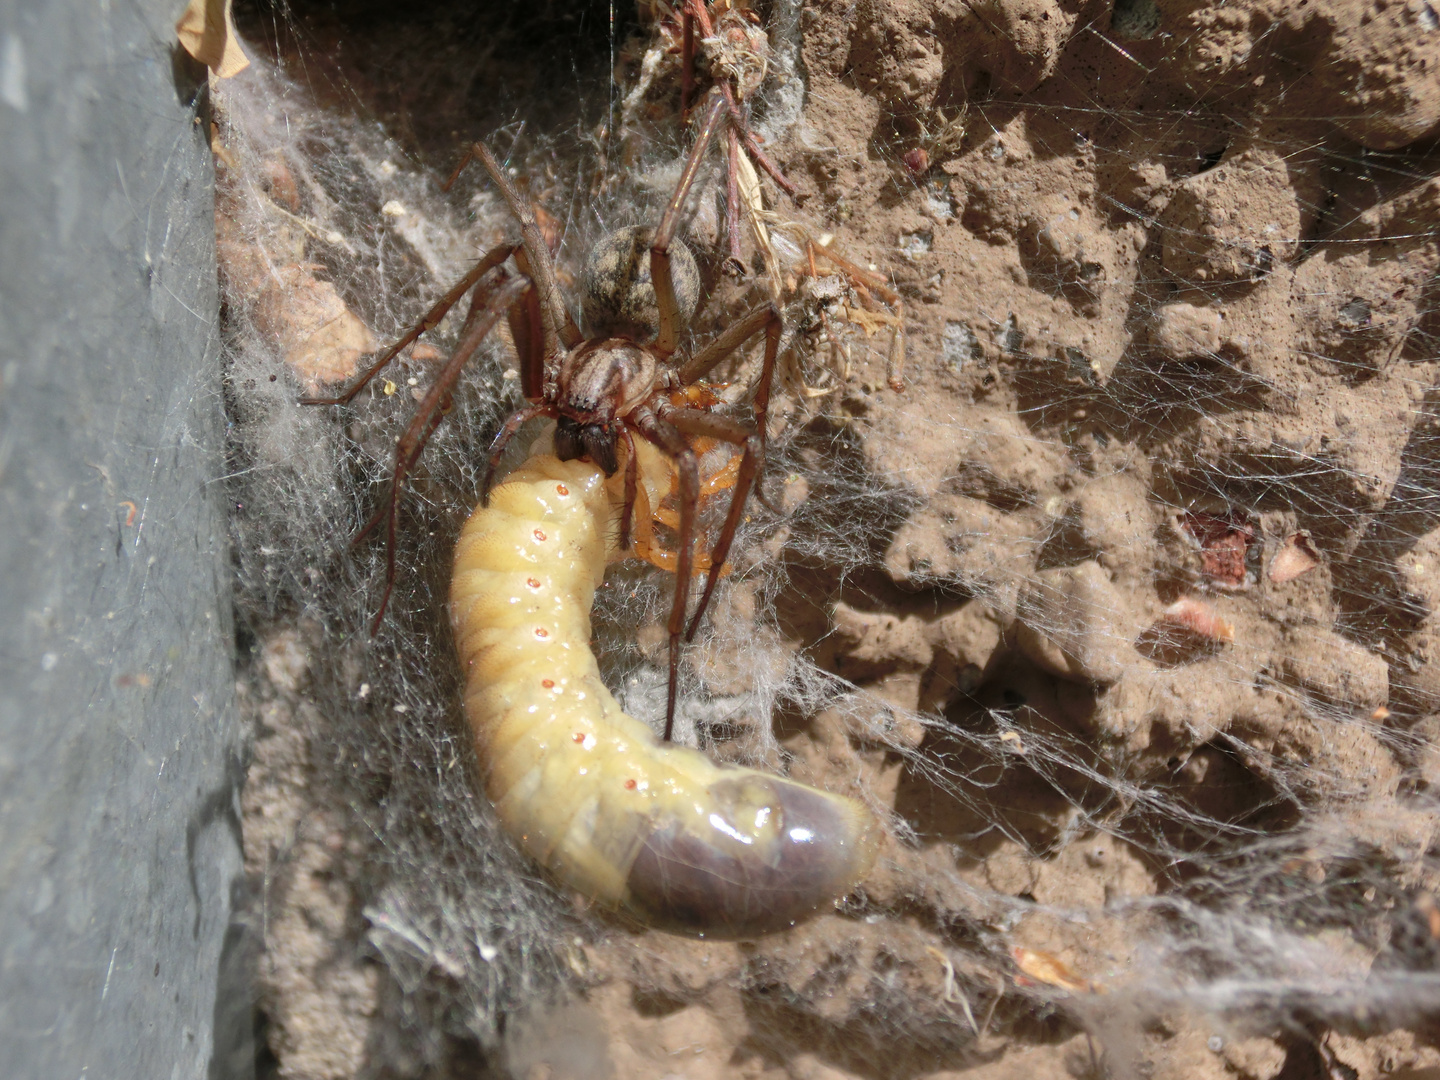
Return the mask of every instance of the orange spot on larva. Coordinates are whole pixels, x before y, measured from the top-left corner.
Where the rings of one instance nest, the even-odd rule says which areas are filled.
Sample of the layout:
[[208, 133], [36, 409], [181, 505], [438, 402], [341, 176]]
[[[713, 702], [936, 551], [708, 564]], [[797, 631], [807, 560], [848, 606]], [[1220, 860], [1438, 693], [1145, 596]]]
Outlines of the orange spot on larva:
[[577, 732], [572, 735], [572, 740], [576, 743], [583, 743], [585, 739], [585, 734], [581, 732]]
[[544, 542], [547, 538], [545, 533], [541, 530], [537, 528], [533, 532], [534, 537], [537, 541]]
[[554, 687], [554, 681], [550, 679], [543, 679], [542, 682], [542, 687], [549, 689]]
[[624, 787], [628, 790], [635, 790], [637, 787], [637, 782], [633, 779], [627, 779], [624, 783]]
[[556, 490], [559, 495], [564, 496], [568, 496], [569, 490], [567, 486], [563, 484], [557, 484]]
[[534, 633], [537, 638], [543, 639], [548, 637], [548, 630], [543, 627], [539, 627], [535, 629]]
[[532, 577], [527, 579], [527, 585], [533, 589], [537, 589], [541, 587], [541, 583], [539, 580]]

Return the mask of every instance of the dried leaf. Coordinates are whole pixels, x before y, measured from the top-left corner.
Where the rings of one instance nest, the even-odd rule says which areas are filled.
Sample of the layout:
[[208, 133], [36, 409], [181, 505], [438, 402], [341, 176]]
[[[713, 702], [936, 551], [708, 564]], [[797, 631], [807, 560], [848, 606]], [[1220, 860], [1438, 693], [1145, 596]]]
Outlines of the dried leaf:
[[275, 344], [282, 358], [310, 392], [322, 384], [339, 382], [354, 375], [360, 358], [377, 347], [368, 326], [347, 307], [332, 283], [315, 278], [312, 265], [304, 261], [305, 230], [291, 226], [291, 215], [281, 213], [285, 223], [260, 239], [252, 238], [231, 215], [223, 190], [216, 203], [217, 263], [229, 296], [244, 300], [257, 329]]
[[232, 0], [191, 0], [176, 24], [176, 33], [181, 46], [195, 59], [206, 65], [219, 78], [230, 78], [246, 69], [250, 63], [239, 44], [231, 9]]
[[316, 279], [304, 265], [293, 264], [278, 268], [257, 297], [254, 312], [256, 326], [275, 341], [285, 362], [307, 386], [343, 381], [355, 373], [358, 359], [375, 348], [375, 341], [367, 325], [347, 307], [332, 283]]
[[1230, 643], [1234, 641], [1234, 626], [1221, 617], [1210, 604], [1192, 597], [1183, 597], [1166, 608], [1157, 624], [1215, 642]]

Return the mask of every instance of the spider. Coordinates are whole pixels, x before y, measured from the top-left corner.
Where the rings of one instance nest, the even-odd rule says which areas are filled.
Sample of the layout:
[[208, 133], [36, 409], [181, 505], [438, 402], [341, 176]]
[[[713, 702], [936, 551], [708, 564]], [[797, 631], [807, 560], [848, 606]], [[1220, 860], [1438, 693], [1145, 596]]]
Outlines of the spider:
[[[766, 416], [783, 321], [773, 303], [757, 306], [698, 351], [683, 350], [680, 335], [698, 306], [702, 282], [693, 255], [676, 235], [684, 204], [727, 109], [724, 94], [709, 92], [700, 129], [657, 228], [626, 227], [606, 235], [589, 256], [582, 279], [582, 313], [588, 336], [575, 324], [559, 290], [552, 254], [533, 207], [522, 198], [483, 142], [471, 147], [521, 226], [521, 243], [493, 248], [347, 390], [333, 398], [304, 398], [304, 404], [346, 404], [404, 348], [435, 326], [468, 291], [473, 295], [456, 347], [397, 444], [389, 499], [357, 533], [356, 543], [384, 522], [387, 535], [387, 583], [371, 632], [377, 631], [394, 585], [397, 500], [402, 483], [447, 411], [461, 371], [502, 315], [508, 319], [519, 362], [524, 405], [506, 420], [491, 445], [481, 495], [483, 506], [506, 446], [525, 423], [540, 417], [555, 418], [554, 451], [561, 460], [587, 459], [611, 477], [619, 470], [619, 443], [626, 443], [625, 504], [621, 518], [620, 548], [628, 550], [638, 484], [634, 438], [639, 435], [674, 461], [680, 490], [675, 592], [667, 624], [669, 639], [667, 708], [664, 738], [670, 740], [675, 717], [680, 639], [692, 640], [717, 584], [746, 503], [764, 465]], [[691, 438], [716, 439], [742, 449], [726, 516], [711, 554], [705, 586], [687, 629], [686, 620], [695, 555], [700, 488], [696, 452]], [[764, 359], [754, 398], [754, 426], [707, 411], [704, 396], [685, 392], [760, 331], [765, 331]], [[502, 265], [512, 258], [518, 272], [512, 275]]]

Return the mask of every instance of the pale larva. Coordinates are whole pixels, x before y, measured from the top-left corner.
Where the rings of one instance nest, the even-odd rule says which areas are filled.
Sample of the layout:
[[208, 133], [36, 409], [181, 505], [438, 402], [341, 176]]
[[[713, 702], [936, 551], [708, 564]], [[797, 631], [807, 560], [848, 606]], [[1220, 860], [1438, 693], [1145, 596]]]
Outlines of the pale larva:
[[741, 939], [787, 927], [849, 891], [871, 867], [879, 825], [860, 803], [776, 776], [714, 763], [698, 751], [662, 743], [647, 725], [626, 715], [602, 682], [591, 646], [590, 606], [615, 547], [619, 499], [596, 466], [543, 453], [534, 455], [490, 493], [488, 507], [475, 509], [458, 542], [450, 615], [466, 679], [465, 706], [490, 798], [508, 832], [562, 883], [652, 926], [685, 933]]

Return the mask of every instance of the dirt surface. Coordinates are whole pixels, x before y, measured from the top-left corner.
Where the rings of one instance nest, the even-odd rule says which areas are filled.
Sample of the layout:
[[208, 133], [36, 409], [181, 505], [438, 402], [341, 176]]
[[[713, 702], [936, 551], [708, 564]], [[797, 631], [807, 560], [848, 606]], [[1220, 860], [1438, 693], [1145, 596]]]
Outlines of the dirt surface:
[[[675, 55], [658, 51], [649, 90], [614, 108], [557, 105], [560, 90], [600, 94], [610, 56], [580, 43], [597, 11], [537, 12], [482, 31], [430, 11], [423, 27], [302, 13], [266, 36], [301, 87], [234, 90], [227, 106], [233, 174], [221, 207], [230, 289], [242, 613], [256, 634], [241, 682], [257, 728], [244, 813], [267, 1069], [286, 1077], [400, 1076], [873, 1078], [1026, 1077], [1282, 1078], [1440, 1076], [1440, 865], [1435, 848], [1440, 725], [1440, 320], [1440, 19], [1426, 0], [1301, 3], [817, 2], [774, 10], [760, 130], [801, 200], [766, 187], [781, 273], [752, 250], [745, 285], [717, 277], [698, 334], [778, 290], [794, 359], [771, 430], [781, 517], [757, 511], [706, 648], [690, 658], [688, 735], [715, 753], [865, 799], [888, 823], [877, 867], [835, 911], [754, 943], [699, 942], [641, 930], [556, 892], [509, 845], [472, 789], [465, 741], [443, 631], [445, 546], [475, 494], [474, 466], [436, 466], [417, 480], [392, 631], [362, 637], [383, 576], [383, 550], [351, 556], [342, 540], [375, 506], [390, 447], [422, 387], [338, 422], [291, 410], [264, 377], [312, 388], [417, 316], [466, 256], [505, 232], [492, 201], [449, 216], [437, 191], [458, 142], [524, 120], [556, 136], [520, 154], [539, 202], [583, 237], [674, 181], [647, 149], [676, 123]], [[634, 712], [654, 699], [665, 577], [626, 570], [601, 599], [601, 644]], [[823, 304], [795, 238], [820, 238], [898, 293], [906, 343], [905, 389], [895, 391], [887, 327]], [[517, 388], [498, 359], [461, 403], [439, 451], [473, 461]], [[362, 252], [253, 225], [254, 175], [264, 198], [314, 222], [379, 211]], [[665, 26], [642, 19], [614, 39], [623, 99]], [[385, 135], [282, 140], [278, 117], [308, 112], [313, 131], [381, 121]], [[536, 41], [567, 55], [570, 66], [531, 116]], [[312, 191], [298, 162], [347, 154], [357, 162], [348, 188], [317, 167]], [[246, 171], [242, 131], [289, 167]], [[314, 344], [314, 311], [350, 306]], [[624, 115], [604, 158], [587, 138]], [[432, 69], [400, 56], [441, 40]], [[561, 270], [573, 274], [584, 243], [566, 240]], [[493, 67], [459, 59], [488, 41]], [[384, 81], [387, 64], [428, 76]], [[702, 210], [689, 235], [714, 238]]]

